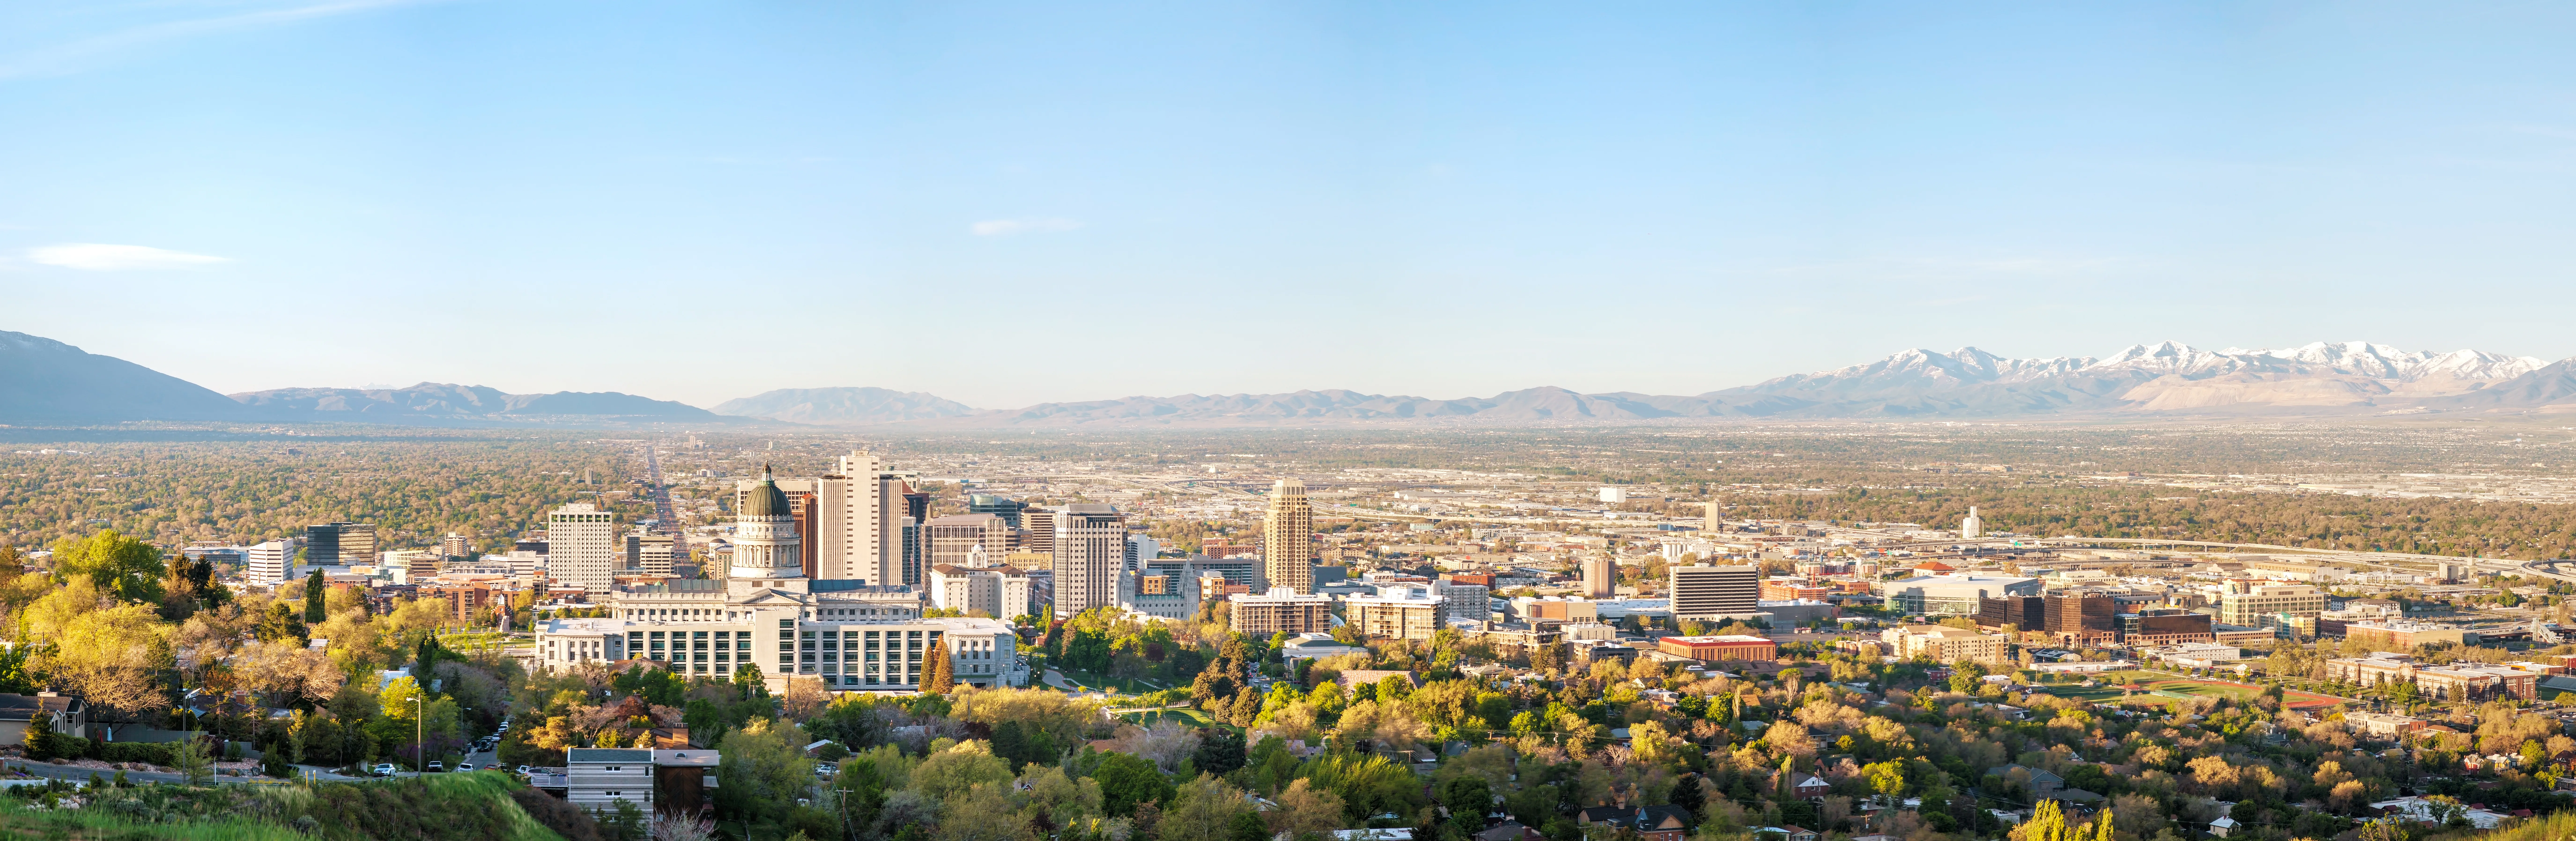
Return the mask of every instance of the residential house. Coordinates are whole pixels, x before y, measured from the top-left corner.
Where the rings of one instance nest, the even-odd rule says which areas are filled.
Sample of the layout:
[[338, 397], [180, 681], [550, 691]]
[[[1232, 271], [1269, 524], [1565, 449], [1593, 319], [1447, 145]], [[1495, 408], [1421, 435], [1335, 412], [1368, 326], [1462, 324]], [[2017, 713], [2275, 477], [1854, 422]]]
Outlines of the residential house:
[[[1642, 807], [1602, 806], [1583, 809], [1578, 813], [1577, 822], [1580, 826], [1602, 825], [1613, 830], [1631, 829], [1641, 841], [1683, 841], [1692, 824], [1688, 811], [1676, 806], [1646, 806]], [[1816, 841], [1812, 835], [1806, 841]]]
[[0, 743], [23, 744], [26, 729], [37, 714], [45, 715], [56, 734], [87, 738], [87, 708], [81, 698], [50, 692], [41, 692], [35, 695], [0, 694]]
[[2058, 775], [2043, 769], [2015, 763], [1988, 768], [1986, 774], [2003, 778], [2007, 784], [2019, 784], [2026, 787], [2035, 796], [2059, 792], [2066, 788], [2064, 779]]

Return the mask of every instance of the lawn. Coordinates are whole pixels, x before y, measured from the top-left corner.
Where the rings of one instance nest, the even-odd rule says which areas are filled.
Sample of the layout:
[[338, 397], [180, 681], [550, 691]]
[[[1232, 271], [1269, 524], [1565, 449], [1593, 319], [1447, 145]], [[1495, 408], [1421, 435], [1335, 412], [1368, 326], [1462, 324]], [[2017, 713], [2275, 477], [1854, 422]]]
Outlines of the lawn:
[[1066, 681], [1077, 685], [1083, 690], [1104, 690], [1123, 695], [1140, 695], [1168, 688], [1158, 682], [1142, 679], [1115, 678], [1086, 671], [1057, 666], [1053, 669], [1060, 673]]
[[1203, 711], [1193, 708], [1175, 708], [1152, 711], [1144, 711], [1125, 713], [1118, 716], [1123, 720], [1142, 726], [1150, 726], [1155, 723], [1166, 721], [1196, 728], [1203, 728], [1217, 726], [1216, 722]]
[[[2127, 693], [2122, 686], [2137, 685], [2138, 693], [2125, 699], [2129, 702], [2163, 704], [2190, 697], [2216, 697], [2242, 701], [2250, 700], [2263, 694], [2263, 687], [2225, 681], [2184, 678], [2166, 674], [2140, 671], [2109, 672], [2100, 677], [2102, 685], [2089, 689], [2076, 686], [2049, 686], [2049, 694], [2093, 702], [2120, 702]], [[2287, 691], [2284, 698], [2292, 708], [2323, 707], [2341, 703], [2335, 699], [2302, 692]]]

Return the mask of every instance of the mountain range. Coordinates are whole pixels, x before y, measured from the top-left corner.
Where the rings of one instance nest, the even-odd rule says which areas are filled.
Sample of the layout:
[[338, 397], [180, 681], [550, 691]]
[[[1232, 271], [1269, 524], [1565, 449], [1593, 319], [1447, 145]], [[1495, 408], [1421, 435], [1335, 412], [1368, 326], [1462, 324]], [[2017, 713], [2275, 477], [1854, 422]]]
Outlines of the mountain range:
[[1454, 400], [1324, 389], [1279, 394], [1185, 395], [1039, 404], [1015, 409], [980, 409], [925, 393], [866, 387], [784, 389], [724, 402], [713, 410], [616, 392], [507, 393], [484, 386], [426, 383], [398, 389], [292, 388], [224, 395], [133, 363], [32, 335], [0, 331], [0, 424], [92, 424], [142, 420], [311, 422], [330, 421], [443, 425], [785, 424], [908, 428], [1376, 426], [1412, 424], [1523, 425], [1683, 420], [2333, 416], [2443, 412], [2576, 411], [2576, 358], [2554, 362], [2478, 351], [2416, 352], [2368, 342], [2316, 343], [2293, 348], [2204, 350], [2172, 342], [2135, 345], [2106, 357], [2011, 358], [1968, 347], [1946, 353], [1913, 348], [1867, 363], [1688, 396], [1581, 392], [1550, 386]]
[[[937, 426], [1251, 426], [1409, 423], [1534, 424], [1700, 419], [1880, 419], [2127, 416], [2341, 415], [2464, 410], [2553, 410], [2576, 396], [2576, 360], [2557, 362], [2478, 351], [2417, 352], [2369, 342], [2315, 343], [2294, 348], [2205, 350], [2167, 341], [2132, 346], [2106, 357], [2010, 358], [1971, 347], [1952, 351], [1906, 350], [1872, 362], [1688, 396], [1579, 392], [1557, 387], [1530, 388], [1485, 398], [1436, 399], [1330, 389], [1279, 394], [1185, 395], [1047, 404], [1004, 410], [976, 410], [919, 393], [902, 394], [902, 412], [882, 389], [801, 389], [728, 402], [719, 411], [813, 424]], [[772, 403], [795, 406], [792, 412], [766, 409]]]
[[293, 388], [225, 395], [116, 357], [92, 354], [62, 342], [17, 332], [0, 331], [0, 424], [77, 425], [146, 421], [348, 422], [448, 425], [618, 425], [641, 422], [736, 423], [751, 419], [724, 417], [698, 407], [613, 392], [512, 395], [488, 387], [425, 383], [399, 389]]
[[616, 418], [664, 422], [721, 422], [728, 419], [703, 408], [614, 392], [559, 392], [544, 394], [509, 394], [489, 387], [425, 382], [398, 389], [296, 388], [241, 393], [228, 396], [261, 417], [308, 420], [401, 423], [437, 423], [472, 420], [512, 422], [530, 422], [569, 418]]

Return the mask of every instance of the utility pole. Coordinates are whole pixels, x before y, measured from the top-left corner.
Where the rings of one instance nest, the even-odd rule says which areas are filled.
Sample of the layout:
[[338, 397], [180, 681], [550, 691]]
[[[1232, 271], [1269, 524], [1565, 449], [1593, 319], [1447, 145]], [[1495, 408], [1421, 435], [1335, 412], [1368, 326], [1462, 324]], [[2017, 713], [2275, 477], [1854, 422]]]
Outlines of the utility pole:
[[425, 692], [415, 695], [416, 711], [416, 748], [415, 767], [416, 775], [425, 773], [426, 766], [425, 747]]

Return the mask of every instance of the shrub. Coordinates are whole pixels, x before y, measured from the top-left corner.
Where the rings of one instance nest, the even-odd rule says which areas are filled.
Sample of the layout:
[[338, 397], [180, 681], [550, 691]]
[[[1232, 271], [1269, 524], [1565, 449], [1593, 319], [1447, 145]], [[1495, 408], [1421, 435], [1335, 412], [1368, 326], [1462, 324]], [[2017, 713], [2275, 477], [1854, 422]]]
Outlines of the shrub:
[[511, 799], [536, 821], [569, 841], [603, 841], [598, 823], [582, 810], [561, 799], [534, 788], [517, 788], [510, 792]]
[[168, 766], [172, 764], [176, 743], [151, 743], [117, 742], [97, 744], [93, 757], [107, 762], [142, 762], [155, 765]]

